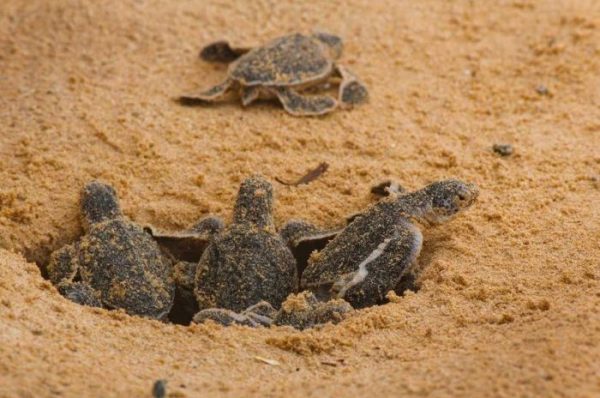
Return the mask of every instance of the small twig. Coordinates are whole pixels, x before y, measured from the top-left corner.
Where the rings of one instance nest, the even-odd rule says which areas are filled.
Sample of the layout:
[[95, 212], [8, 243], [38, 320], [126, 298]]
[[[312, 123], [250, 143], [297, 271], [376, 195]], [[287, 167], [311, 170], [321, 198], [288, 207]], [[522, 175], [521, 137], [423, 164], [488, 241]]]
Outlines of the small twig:
[[336, 367], [339, 365], [335, 362], [329, 361], [321, 361], [321, 364], [324, 365], [330, 366], [332, 367]]
[[277, 366], [281, 364], [277, 361], [273, 359], [266, 358], [258, 356], [253, 357], [258, 361], [269, 365], [276, 366]]
[[337, 359], [326, 359], [321, 361], [320, 363], [323, 365], [334, 367], [341, 366], [339, 365], [344, 365], [345, 361], [345, 359], [344, 358], [341, 358]]
[[322, 162], [314, 169], [310, 171], [305, 175], [296, 181], [294, 182], [286, 182], [276, 177], [275, 180], [280, 183], [284, 185], [291, 186], [296, 186], [309, 183], [320, 177], [324, 173], [326, 172], [329, 167], [328, 163]]

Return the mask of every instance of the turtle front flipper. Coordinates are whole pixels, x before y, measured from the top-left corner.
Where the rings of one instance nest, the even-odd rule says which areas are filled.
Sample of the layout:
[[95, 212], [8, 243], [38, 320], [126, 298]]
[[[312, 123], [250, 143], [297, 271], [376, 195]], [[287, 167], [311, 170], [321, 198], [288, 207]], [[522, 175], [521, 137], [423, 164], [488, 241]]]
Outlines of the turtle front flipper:
[[183, 231], [171, 232], [162, 231], [150, 225], [145, 225], [144, 230], [152, 236], [164, 250], [168, 252], [176, 261], [198, 262], [202, 254], [212, 238], [224, 228], [224, 222], [218, 217], [209, 216], [201, 219], [191, 227]]
[[209, 308], [198, 312], [193, 318], [193, 323], [202, 323], [208, 320], [212, 321], [223, 326], [238, 325], [254, 327], [259, 326], [254, 320], [243, 314], [239, 314], [234, 311], [222, 308]]
[[402, 185], [394, 181], [390, 180], [386, 180], [376, 185], [371, 188], [371, 193], [377, 196], [386, 197], [391, 194], [400, 195], [409, 193]]
[[212, 102], [217, 101], [221, 99], [232, 89], [234, 85], [234, 81], [231, 79], [227, 79], [219, 84], [207, 90], [203, 90], [196, 92], [185, 94], [180, 96], [179, 100], [182, 104], [187, 105], [192, 105], [200, 102]]
[[200, 58], [207, 62], [224, 63], [229, 63], [234, 61], [241, 56], [251, 50], [250, 48], [238, 47], [233, 47], [226, 41], [221, 40], [209, 44], [202, 49], [200, 53]]
[[249, 307], [240, 314], [244, 316], [253, 321], [258, 325], [267, 327], [272, 325], [273, 320], [277, 314], [277, 310], [269, 303], [266, 301], [261, 301]]
[[351, 72], [346, 68], [336, 64], [336, 70], [342, 79], [339, 89], [339, 101], [343, 107], [349, 107], [366, 102], [368, 98], [368, 92], [366, 86]]
[[287, 112], [295, 116], [316, 116], [328, 113], [334, 110], [337, 106], [337, 102], [335, 99], [328, 96], [320, 95], [303, 95], [288, 87], [273, 87], [269, 89], [279, 100]]
[[306, 267], [309, 257], [313, 252], [322, 250], [326, 245], [330, 241], [338, 235], [344, 228], [328, 230], [321, 230], [315, 226], [303, 220], [291, 220], [283, 226], [279, 233], [290, 249], [295, 257], [298, 271], [298, 276], [301, 277], [303, 271]]

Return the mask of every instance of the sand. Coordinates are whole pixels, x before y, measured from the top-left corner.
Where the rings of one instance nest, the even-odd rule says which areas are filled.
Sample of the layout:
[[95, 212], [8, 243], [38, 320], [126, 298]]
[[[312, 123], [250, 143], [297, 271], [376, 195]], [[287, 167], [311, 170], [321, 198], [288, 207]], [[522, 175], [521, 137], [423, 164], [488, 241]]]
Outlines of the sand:
[[[169, 397], [455, 396], [600, 397], [600, 55], [600, 4], [595, 0], [473, 2], [469, 0], [402, 2], [392, 0], [311, 2], [273, 1], [126, 1], [112, 2], [7, 0], [0, 5], [0, 397], [148, 397], [155, 379], [166, 379]], [[96, 177], [116, 186], [126, 215], [136, 222], [173, 230], [187, 226], [208, 213], [229, 219], [239, 181], [253, 173], [293, 181], [323, 161], [331, 165], [326, 173], [308, 185], [289, 187], [276, 183], [276, 224], [300, 217], [326, 227], [341, 225], [345, 217], [372, 203], [369, 187], [389, 177], [413, 190], [440, 178], [454, 177], [479, 184], [481, 195], [474, 207], [450, 223], [425, 230], [418, 292], [395, 298], [389, 304], [361, 311], [341, 324], [301, 333], [288, 328], [255, 329], [210, 325], [180, 326], [77, 305], [62, 298], [40, 272], [52, 251], [81, 236], [77, 194], [85, 182]], [[268, 102], [244, 108], [236, 101], [209, 107], [182, 107], [173, 100], [180, 93], [219, 82], [226, 68], [201, 62], [196, 56], [201, 46], [220, 37], [252, 44], [296, 30], [308, 32], [315, 28], [336, 32], [347, 40], [343, 60], [370, 88], [370, 104], [320, 118], [294, 118]], [[490, 149], [496, 143], [511, 143], [516, 153], [502, 158]]]

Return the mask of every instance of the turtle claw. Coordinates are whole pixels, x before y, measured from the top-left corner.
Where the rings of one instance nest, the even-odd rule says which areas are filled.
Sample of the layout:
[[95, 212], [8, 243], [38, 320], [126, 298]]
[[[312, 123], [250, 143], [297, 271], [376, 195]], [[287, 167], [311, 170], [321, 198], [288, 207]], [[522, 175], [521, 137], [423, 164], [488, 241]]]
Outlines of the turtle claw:
[[279, 233], [294, 255], [296, 259], [299, 277], [307, 265], [311, 253], [321, 250], [325, 247], [327, 243], [340, 233], [343, 229], [325, 230], [320, 230], [315, 226], [303, 220], [291, 220], [283, 226]]

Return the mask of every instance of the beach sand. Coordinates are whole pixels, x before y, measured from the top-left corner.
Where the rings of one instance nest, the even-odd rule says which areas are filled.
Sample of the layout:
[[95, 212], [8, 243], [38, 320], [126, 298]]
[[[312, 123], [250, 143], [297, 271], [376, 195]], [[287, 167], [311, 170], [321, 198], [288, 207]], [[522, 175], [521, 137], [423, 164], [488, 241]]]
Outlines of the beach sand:
[[[0, 5], [0, 397], [150, 397], [153, 381], [165, 378], [169, 397], [281, 397], [366, 396], [591, 397], [600, 395], [600, 7], [594, 0], [421, 1], [417, 2], [340, 0], [326, 2], [268, 1], [159, 1], [7, 0]], [[275, 216], [278, 227], [290, 218], [302, 218], [324, 227], [341, 226], [346, 217], [373, 202], [369, 187], [390, 178], [413, 190], [439, 179], [453, 177], [479, 184], [481, 195], [476, 205], [450, 223], [425, 230], [418, 292], [410, 292], [385, 305], [362, 310], [339, 325], [301, 332], [288, 328], [253, 329], [210, 324], [187, 326], [160, 323], [109, 311], [79, 306], [64, 299], [40, 273], [52, 251], [82, 235], [78, 204], [80, 187], [93, 178], [115, 185], [126, 215], [133, 221], [170, 230], [182, 229], [208, 213], [229, 219], [240, 180], [256, 172], [273, 181], [276, 192]], [[370, 104], [316, 118], [299, 118], [288, 115], [276, 104], [264, 102], [243, 108], [237, 100], [206, 107], [183, 107], [174, 100], [181, 93], [218, 83], [227, 68], [198, 60], [199, 48], [222, 37], [241, 44], [255, 44], [294, 31], [311, 32], [314, 28], [337, 33], [346, 40], [342, 61], [370, 87]], [[274, 183], [275, 178], [294, 180], [321, 162], [331, 165], [326, 173], [308, 185], [289, 187]], [[514, 145], [514, 155], [503, 158], [490, 149], [499, 142]]]

